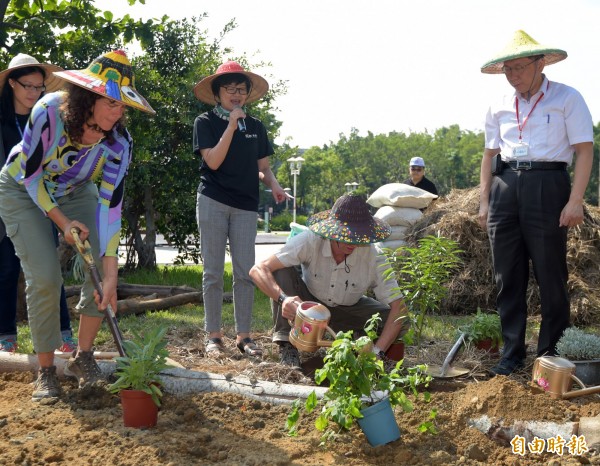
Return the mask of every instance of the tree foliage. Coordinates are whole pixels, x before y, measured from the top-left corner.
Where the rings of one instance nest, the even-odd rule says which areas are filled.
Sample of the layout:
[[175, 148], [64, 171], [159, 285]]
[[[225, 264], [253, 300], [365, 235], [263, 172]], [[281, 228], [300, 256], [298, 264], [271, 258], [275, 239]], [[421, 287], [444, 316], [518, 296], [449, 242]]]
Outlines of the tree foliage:
[[[93, 0], [0, 0], [0, 63], [7, 64], [14, 55], [20, 52], [29, 54], [64, 67], [77, 68], [86, 66], [91, 59], [106, 51], [111, 45], [130, 42], [135, 39], [144, 47], [151, 41], [154, 33], [161, 26], [152, 20], [144, 21], [132, 19], [128, 14], [118, 19], [111, 11], [102, 11], [94, 6]], [[132, 6], [136, 2], [144, 4], [146, 0], [122, 0]]]
[[[338, 197], [346, 191], [345, 183], [360, 182], [358, 192], [368, 195], [384, 184], [403, 181], [409, 177], [409, 162], [411, 157], [422, 156], [426, 163], [426, 176], [436, 184], [440, 195], [447, 195], [451, 190], [473, 188], [479, 184], [481, 158], [484, 146], [484, 133], [462, 130], [457, 124], [435, 130], [432, 134], [428, 132], [406, 134], [401, 131], [375, 135], [369, 131], [366, 136], [360, 136], [358, 130], [353, 128], [348, 136], [341, 134], [338, 142], [305, 150], [302, 155], [305, 159], [300, 175], [297, 180], [297, 202], [301, 213], [308, 214], [330, 208]], [[594, 127], [595, 153], [591, 177], [585, 199], [589, 203], [598, 205], [599, 187], [598, 143], [600, 145], [600, 123]], [[279, 170], [278, 178], [282, 186], [291, 186], [291, 178], [288, 170]]]
[[[159, 19], [143, 21], [96, 8], [93, 0], [0, 0], [0, 66], [4, 69], [13, 56], [22, 52], [69, 69], [83, 68], [94, 58], [111, 49], [133, 43], [141, 45], [142, 53], [132, 59], [136, 74], [136, 86], [158, 112], [155, 118], [134, 110], [129, 112], [129, 128], [134, 138], [134, 157], [126, 184], [124, 207], [124, 235], [129, 242], [127, 266], [153, 267], [156, 261], [154, 250], [157, 234], [161, 234], [181, 251], [181, 259], [198, 259], [198, 236], [195, 219], [195, 194], [199, 179], [198, 167], [200, 162], [192, 153], [193, 118], [210, 108], [195, 99], [191, 88], [203, 77], [212, 74], [218, 65], [226, 59], [234, 59], [248, 69], [260, 72], [271, 82], [270, 92], [262, 99], [248, 106], [248, 111], [264, 123], [272, 141], [277, 137], [281, 123], [276, 116], [276, 98], [286, 92], [286, 83], [275, 79], [263, 71], [271, 67], [269, 62], [250, 63], [246, 55], [234, 56], [231, 50], [221, 47], [222, 39], [237, 25], [232, 21], [226, 24], [215, 41], [209, 41], [201, 27], [203, 15], [188, 20], [171, 21], [166, 15]], [[292, 188], [293, 182], [286, 160], [301, 154], [306, 160], [297, 181], [297, 214], [306, 214], [330, 208], [338, 197], [346, 191], [345, 183], [359, 182], [358, 192], [368, 195], [384, 184], [407, 179], [409, 158], [417, 155], [424, 157], [427, 165], [426, 176], [434, 182], [443, 196], [453, 189], [471, 188], [479, 183], [479, 168], [484, 141], [482, 133], [461, 130], [458, 124], [428, 132], [407, 134], [399, 132], [361, 136], [355, 127], [348, 135], [340, 134], [338, 141], [305, 150], [284, 143], [276, 147], [271, 166], [282, 186]], [[598, 204], [598, 149], [596, 144], [593, 171], [586, 195], [586, 202]], [[275, 213], [283, 211], [285, 204], [274, 205], [271, 194], [262, 187], [260, 202], [260, 211], [273, 207]], [[600, 144], [600, 122], [594, 129], [595, 141]], [[131, 5], [146, 0], [121, 0]]]
[[[137, 75], [144, 78], [137, 81], [140, 91], [151, 103], [158, 114], [151, 118], [139, 112], [131, 112], [129, 126], [135, 141], [135, 160], [131, 167], [127, 182], [124, 215], [127, 221], [129, 244], [136, 254], [128, 254], [127, 266], [151, 267], [155, 265], [154, 247], [157, 233], [163, 234], [167, 241], [177, 247], [180, 254], [178, 261], [199, 259], [199, 237], [197, 229], [195, 208], [197, 187], [199, 183], [199, 157], [192, 153], [193, 124], [196, 116], [213, 108], [198, 101], [193, 94], [193, 87], [200, 79], [213, 73], [220, 63], [228, 59], [234, 59], [247, 69], [267, 68], [269, 63], [249, 64], [245, 56], [231, 57], [231, 51], [220, 47], [220, 40], [236, 25], [232, 22], [226, 24], [219, 38], [210, 43], [201, 29], [201, 17], [164, 23], [160, 31], [156, 31], [142, 55], [133, 62]], [[273, 103], [276, 97], [285, 91], [285, 83], [274, 82], [265, 98], [247, 106], [248, 113], [258, 118], [264, 123], [271, 138], [275, 138], [281, 124], [273, 115]]]

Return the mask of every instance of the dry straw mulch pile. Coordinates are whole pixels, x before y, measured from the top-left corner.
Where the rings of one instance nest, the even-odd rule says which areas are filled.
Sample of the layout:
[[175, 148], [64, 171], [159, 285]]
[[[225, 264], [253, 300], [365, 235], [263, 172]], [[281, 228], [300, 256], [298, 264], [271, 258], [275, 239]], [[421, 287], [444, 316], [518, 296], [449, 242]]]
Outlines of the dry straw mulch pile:
[[[448, 195], [437, 200], [425, 211], [422, 219], [413, 225], [407, 233], [407, 241], [412, 244], [422, 237], [429, 235], [441, 235], [457, 241], [461, 250], [462, 264], [448, 285], [449, 293], [442, 305], [442, 311], [451, 314], [467, 314], [474, 313], [478, 306], [483, 309], [495, 309], [496, 290], [492, 268], [490, 249], [487, 233], [480, 228], [477, 222], [477, 216], [479, 208], [479, 188], [464, 190], [453, 190]], [[585, 204], [585, 222], [577, 227], [569, 229], [568, 243], [569, 290], [571, 298], [571, 308], [572, 320], [575, 325], [585, 325], [600, 323], [600, 208]], [[539, 314], [540, 299], [535, 280], [531, 271], [527, 300], [530, 314]]]

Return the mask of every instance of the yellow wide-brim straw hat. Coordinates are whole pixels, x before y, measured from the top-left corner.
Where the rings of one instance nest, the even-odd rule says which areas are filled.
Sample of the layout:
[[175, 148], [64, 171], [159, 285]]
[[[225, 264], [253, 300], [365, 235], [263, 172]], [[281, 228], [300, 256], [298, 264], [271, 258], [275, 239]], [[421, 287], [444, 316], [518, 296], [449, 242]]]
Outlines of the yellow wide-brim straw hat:
[[116, 50], [104, 54], [98, 57], [86, 68], [82, 70], [69, 70], [53, 73], [58, 77], [71, 83], [102, 96], [121, 102], [126, 105], [151, 114], [156, 114], [148, 102], [135, 88], [135, 79], [132, 67], [124, 51]]
[[27, 67], [38, 67], [44, 69], [46, 75], [44, 81], [46, 88], [45, 93], [53, 92], [59, 89], [63, 85], [62, 81], [53, 75], [53, 72], [63, 70], [61, 67], [46, 63], [41, 63], [35, 58], [27, 54], [19, 53], [11, 60], [7, 68], [0, 73], [0, 93], [1, 93], [10, 74], [17, 69]]
[[522, 30], [517, 30], [512, 39], [502, 51], [497, 54], [494, 58], [484, 64], [481, 68], [481, 72], [489, 74], [499, 74], [503, 73], [502, 68], [505, 61], [532, 56], [543, 55], [545, 65], [553, 64], [563, 60], [567, 57], [567, 52], [560, 49], [543, 45], [539, 43]]
[[195, 85], [193, 90], [196, 98], [205, 103], [213, 105], [218, 104], [212, 91], [212, 82], [218, 77], [222, 75], [235, 73], [245, 75], [251, 82], [252, 86], [245, 103], [247, 104], [255, 101], [259, 99], [267, 93], [269, 89], [269, 84], [263, 77], [251, 72], [245, 71], [243, 67], [234, 61], [227, 61], [219, 66], [214, 74], [204, 78]]

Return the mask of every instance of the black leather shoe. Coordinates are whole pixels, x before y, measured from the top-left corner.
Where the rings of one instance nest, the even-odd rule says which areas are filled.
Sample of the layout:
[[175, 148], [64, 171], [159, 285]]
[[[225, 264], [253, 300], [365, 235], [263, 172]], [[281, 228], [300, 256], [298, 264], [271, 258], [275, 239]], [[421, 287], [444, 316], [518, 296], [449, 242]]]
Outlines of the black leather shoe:
[[499, 375], [503, 375], [507, 376], [520, 369], [524, 367], [523, 361], [519, 360], [515, 360], [502, 358], [497, 365], [490, 369], [490, 373], [494, 376]]

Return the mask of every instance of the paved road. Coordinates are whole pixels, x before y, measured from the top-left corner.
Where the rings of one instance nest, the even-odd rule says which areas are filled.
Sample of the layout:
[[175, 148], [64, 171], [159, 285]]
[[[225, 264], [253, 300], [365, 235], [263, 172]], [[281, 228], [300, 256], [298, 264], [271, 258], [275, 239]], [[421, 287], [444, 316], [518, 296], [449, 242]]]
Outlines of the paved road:
[[[280, 249], [288, 237], [284, 235], [260, 232], [257, 234], [255, 252], [257, 262], [265, 259]], [[157, 239], [157, 245], [155, 249], [157, 258], [157, 264], [162, 265], [168, 265], [172, 264], [174, 259], [177, 255], [177, 249], [168, 245], [160, 235]], [[125, 249], [121, 246], [119, 250], [120, 254], [119, 264], [124, 264]], [[225, 261], [230, 263], [231, 259], [227, 253]], [[191, 264], [192, 262], [186, 262]]]

